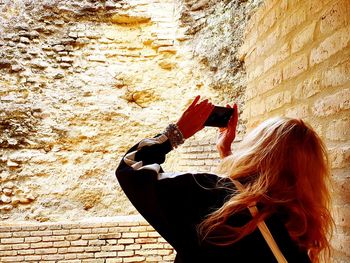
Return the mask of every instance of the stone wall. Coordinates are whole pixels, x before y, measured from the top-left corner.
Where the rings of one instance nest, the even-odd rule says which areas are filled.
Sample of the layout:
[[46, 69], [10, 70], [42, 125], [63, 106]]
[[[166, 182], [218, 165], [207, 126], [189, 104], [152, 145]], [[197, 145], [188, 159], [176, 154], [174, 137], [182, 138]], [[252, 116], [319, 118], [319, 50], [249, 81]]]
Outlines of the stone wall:
[[[1, 219], [8, 221], [28, 220], [41, 221], [72, 220], [93, 216], [105, 216], [137, 213], [115, 182], [114, 169], [125, 151], [135, 143], [145, 137], [153, 136], [163, 130], [169, 122], [176, 121], [182, 111], [197, 93], [220, 105], [235, 101], [242, 107], [245, 84], [245, 71], [236, 55], [246, 22], [261, 0], [243, 1], [203, 1], [199, 2], [176, 0], [158, 1], [154, 0], [56, 1], [5, 0], [0, 2], [0, 201]], [[216, 129], [210, 128], [202, 131], [195, 137], [185, 143], [183, 147], [171, 153], [164, 165], [166, 170], [192, 170], [211, 171], [218, 161], [218, 155], [215, 148]], [[243, 122], [239, 132], [244, 133]]]
[[247, 27], [245, 42], [241, 49], [241, 57], [245, 62], [247, 74], [246, 106], [244, 110], [244, 115], [249, 129], [255, 126], [263, 120], [269, 117], [278, 115], [302, 118], [311, 124], [323, 138], [329, 150], [332, 169], [332, 177], [334, 185], [333, 194], [333, 201], [336, 227], [333, 238], [334, 254], [334, 262], [349, 262], [350, 228], [350, 182], [349, 178], [350, 150], [350, 24], [350, 2], [346, 0], [328, 1], [329, 0], [316, 1], [311, 0], [303, 1], [267, 0], [251, 19]]
[[[196, 59], [201, 66], [199, 70], [209, 77], [206, 84], [214, 90], [215, 90], [219, 105], [225, 106], [227, 103], [232, 104], [236, 102], [241, 113], [245, 102], [244, 96], [246, 85], [246, 73], [244, 64], [239, 58], [238, 51], [243, 42], [243, 33], [251, 16], [263, 1], [262, 0], [244, 1], [218, 1], [214, 0], [196, 1], [186, 0], [182, 6], [180, 21], [182, 25], [186, 28], [186, 34], [190, 36], [189, 42]], [[206, 171], [215, 172], [216, 168], [220, 161], [215, 145], [217, 134], [215, 129], [209, 128], [207, 132], [198, 134], [192, 139], [187, 142], [178, 150], [180, 158], [177, 169], [183, 171]], [[238, 127], [238, 137], [236, 141], [240, 140], [245, 132], [245, 120], [241, 120]]]
[[74, 222], [38, 223], [20, 223], [0, 226], [0, 262], [46, 262], [69, 263], [102, 263], [133, 262], [173, 262], [175, 257], [174, 251], [164, 239], [160, 237], [158, 233], [143, 220], [139, 217], [130, 217], [126, 217], [89, 219], [88, 221]]
[[[217, 101], [215, 93], [207, 84], [210, 78], [202, 74], [193, 58], [192, 47], [187, 43], [191, 35], [186, 35], [186, 28], [178, 24], [179, 11], [174, 1], [37, 1], [13, 1], [1, 1], [0, 68], [0, 108], [1, 151], [0, 166], [1, 199], [0, 206], [2, 220], [30, 220], [43, 221], [71, 219], [93, 216], [105, 216], [137, 213], [116, 184], [114, 171], [125, 150], [144, 137], [153, 136], [164, 129], [169, 122], [176, 120], [189, 101], [198, 93]], [[171, 154], [166, 168], [174, 168], [174, 158]]]

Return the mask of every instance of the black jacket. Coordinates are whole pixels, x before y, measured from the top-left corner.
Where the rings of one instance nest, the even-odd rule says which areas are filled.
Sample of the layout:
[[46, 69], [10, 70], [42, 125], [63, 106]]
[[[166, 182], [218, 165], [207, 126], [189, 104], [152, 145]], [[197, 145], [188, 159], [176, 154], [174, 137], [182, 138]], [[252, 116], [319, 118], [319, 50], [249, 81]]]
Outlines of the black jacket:
[[[201, 242], [196, 230], [197, 225], [211, 212], [220, 207], [235, 188], [228, 178], [224, 179], [214, 174], [204, 173], [164, 173], [160, 165], [165, 161], [165, 155], [172, 150], [171, 144], [165, 135], [159, 135], [154, 138], [144, 140], [132, 147], [122, 159], [116, 173], [117, 178], [123, 190], [132, 203], [141, 214], [177, 252], [175, 263], [196, 263], [211, 262], [215, 263], [234, 262], [240, 263], [255, 262], [277, 262], [267, 244], [258, 229], [232, 245], [226, 246], [216, 246], [205, 242]], [[288, 262], [302, 263], [310, 261], [305, 251], [300, 251], [289, 235], [278, 215], [273, 215], [265, 221], [278, 245]], [[248, 209], [231, 216], [227, 223], [233, 226], [242, 226], [252, 218]]]

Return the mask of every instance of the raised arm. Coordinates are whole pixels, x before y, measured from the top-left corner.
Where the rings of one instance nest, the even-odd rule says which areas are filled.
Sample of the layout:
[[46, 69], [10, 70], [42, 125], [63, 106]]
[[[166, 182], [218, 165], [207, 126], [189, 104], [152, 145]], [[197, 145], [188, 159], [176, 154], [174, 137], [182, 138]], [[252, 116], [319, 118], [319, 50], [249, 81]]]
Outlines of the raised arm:
[[[188, 176], [179, 178], [171, 182], [171, 187], [166, 180], [162, 179], [162, 169], [160, 165], [165, 161], [165, 155], [184, 141], [181, 138], [187, 139], [203, 128], [204, 123], [214, 106], [206, 100], [198, 103], [200, 97], [198, 96], [182, 115], [176, 125], [172, 125], [164, 133], [160, 134], [153, 138], [145, 139], [133, 146], [123, 157], [116, 171], [117, 178], [121, 187], [129, 199], [135, 207], [156, 230], [170, 243], [177, 248], [181, 239], [178, 232], [174, 230], [174, 225], [165, 209], [164, 201], [176, 198], [176, 203], [179, 207], [172, 206], [174, 210], [186, 209], [179, 204], [185, 204], [188, 200], [181, 200], [186, 196], [177, 194], [186, 190], [184, 188], [194, 183], [192, 177]], [[172, 187], [176, 189], [177, 196], [168, 196]], [[163, 191], [167, 186], [170, 191]]]

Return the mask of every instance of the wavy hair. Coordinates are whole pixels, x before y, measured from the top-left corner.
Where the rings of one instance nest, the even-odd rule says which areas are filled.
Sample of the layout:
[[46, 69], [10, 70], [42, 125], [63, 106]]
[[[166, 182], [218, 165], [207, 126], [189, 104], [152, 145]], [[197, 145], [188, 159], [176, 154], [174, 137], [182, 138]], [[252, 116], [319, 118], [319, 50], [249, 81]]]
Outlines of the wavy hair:
[[[285, 225], [291, 237], [301, 249], [307, 251], [312, 262], [318, 262], [322, 259], [329, 261], [331, 251], [329, 240], [333, 225], [333, 221], [330, 211], [330, 196], [329, 191], [330, 175], [326, 148], [321, 139], [311, 127], [301, 120], [282, 117], [278, 117], [267, 120], [261, 124], [245, 137], [233, 154], [225, 158], [219, 168], [219, 172], [224, 174], [232, 179], [238, 179], [246, 185], [243, 191], [233, 193], [223, 206], [209, 215], [199, 226], [198, 230], [201, 237], [209, 242], [219, 245], [228, 245], [236, 242], [255, 230], [258, 222], [267, 218], [275, 212], [282, 213]], [[242, 227], [233, 227], [225, 223], [232, 214], [243, 210], [253, 203], [259, 203], [262, 208], [254, 218]]]

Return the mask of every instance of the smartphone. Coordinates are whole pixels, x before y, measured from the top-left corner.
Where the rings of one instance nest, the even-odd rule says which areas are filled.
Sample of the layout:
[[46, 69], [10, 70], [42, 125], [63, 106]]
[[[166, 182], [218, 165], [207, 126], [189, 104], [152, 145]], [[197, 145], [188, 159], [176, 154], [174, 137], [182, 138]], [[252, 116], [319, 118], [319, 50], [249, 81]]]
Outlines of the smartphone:
[[234, 109], [225, 107], [215, 106], [208, 118], [204, 124], [204, 126], [221, 127], [227, 127], [229, 120], [232, 115], [234, 111]]

